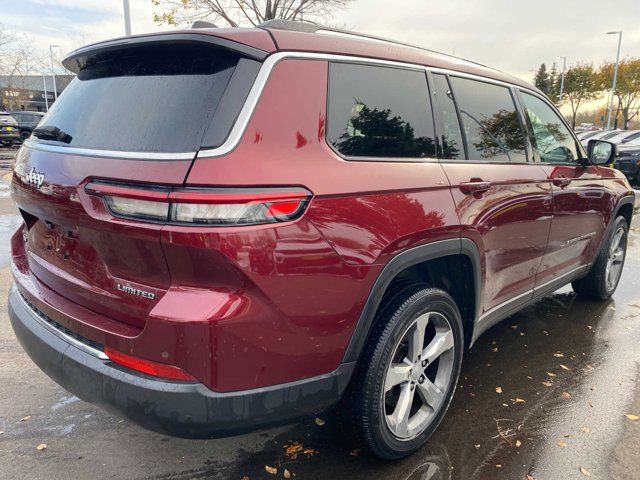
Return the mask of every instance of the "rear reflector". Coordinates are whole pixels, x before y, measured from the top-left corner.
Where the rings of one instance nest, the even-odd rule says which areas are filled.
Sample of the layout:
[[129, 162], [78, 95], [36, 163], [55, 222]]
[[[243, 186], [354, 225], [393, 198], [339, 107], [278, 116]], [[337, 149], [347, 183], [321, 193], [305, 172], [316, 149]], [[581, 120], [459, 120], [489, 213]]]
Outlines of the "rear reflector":
[[250, 189], [244, 188], [222, 189], [189, 189], [149, 188], [119, 185], [108, 183], [92, 182], [86, 185], [85, 190], [88, 194], [102, 197], [110, 213], [117, 217], [174, 224], [231, 226], [236, 225], [253, 225], [283, 222], [295, 220], [302, 215], [312, 195], [308, 190], [296, 187], [262, 188]]
[[150, 375], [166, 379], [180, 381], [195, 382], [196, 379], [181, 369], [174, 366], [143, 359], [114, 350], [108, 347], [104, 347], [104, 352], [109, 358], [113, 362], [136, 371]]

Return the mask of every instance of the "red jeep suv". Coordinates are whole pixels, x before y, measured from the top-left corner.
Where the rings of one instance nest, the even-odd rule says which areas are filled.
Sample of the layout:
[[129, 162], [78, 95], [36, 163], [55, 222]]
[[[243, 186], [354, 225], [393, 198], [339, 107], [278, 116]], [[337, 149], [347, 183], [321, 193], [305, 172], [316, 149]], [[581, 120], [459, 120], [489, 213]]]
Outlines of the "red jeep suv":
[[440, 423], [454, 393], [464, 352], [487, 328], [571, 281], [576, 293], [602, 300], [612, 296], [621, 275], [635, 196], [624, 176], [608, 166], [616, 154], [613, 144], [593, 140], [586, 154], [560, 114], [543, 94], [525, 82], [481, 65], [402, 44], [300, 24], [270, 22], [257, 28], [199, 29], [115, 39], [72, 51], [63, 64], [77, 75], [18, 153], [14, 167], [12, 195], [25, 221], [12, 238], [14, 286], [10, 291], [9, 314], [17, 337], [39, 368], [75, 396], [121, 414], [148, 429], [184, 437], [222, 437], [334, 408], [338, 421], [363, 446], [382, 458], [401, 458], [421, 446]]

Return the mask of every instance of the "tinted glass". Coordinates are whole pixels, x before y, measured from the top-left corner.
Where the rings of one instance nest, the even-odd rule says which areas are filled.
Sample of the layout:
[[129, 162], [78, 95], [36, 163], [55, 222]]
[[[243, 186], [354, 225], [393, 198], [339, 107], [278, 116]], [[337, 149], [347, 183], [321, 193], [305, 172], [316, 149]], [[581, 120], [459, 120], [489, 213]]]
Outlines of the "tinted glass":
[[470, 160], [481, 160], [497, 162], [526, 162], [525, 139], [518, 114], [512, 97], [508, 88], [497, 85], [456, 77], [450, 77], [454, 95], [458, 105], [467, 142], [468, 154]]
[[551, 163], [575, 163], [578, 158], [578, 152], [575, 140], [568, 129], [553, 109], [542, 100], [532, 95], [523, 92], [522, 96], [528, 119], [530, 123], [533, 134], [533, 142], [542, 162]]
[[103, 55], [79, 73], [55, 103], [40, 126], [55, 126], [72, 137], [68, 146], [125, 151], [152, 152], [194, 152], [200, 148], [202, 139], [239, 59], [231, 52], [207, 45], [191, 44], [165, 44], [132, 48]]
[[327, 128], [328, 141], [341, 153], [348, 156], [377, 157], [435, 157], [434, 129], [425, 72], [414, 71], [383, 67], [336, 63], [331, 65], [329, 101], [329, 116]]
[[443, 149], [443, 159], [465, 159], [465, 154], [459, 120], [451, 89], [446, 76], [438, 74], [433, 74], [434, 92], [436, 100], [442, 123], [442, 136], [441, 141]]

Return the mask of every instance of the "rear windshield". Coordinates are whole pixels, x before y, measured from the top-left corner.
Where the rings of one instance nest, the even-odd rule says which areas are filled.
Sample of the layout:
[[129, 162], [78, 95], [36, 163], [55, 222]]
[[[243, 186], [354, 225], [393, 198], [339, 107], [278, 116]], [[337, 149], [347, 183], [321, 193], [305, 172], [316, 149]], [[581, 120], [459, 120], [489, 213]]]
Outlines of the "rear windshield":
[[[216, 110], [240, 60], [258, 63], [241, 58], [232, 51], [205, 44], [187, 43], [148, 45], [101, 54], [80, 71], [53, 106], [39, 126], [57, 127], [69, 136], [64, 143], [54, 141], [55, 144], [83, 148], [138, 152], [195, 152], [201, 147]], [[37, 139], [38, 142], [51, 143], [51, 140]]]

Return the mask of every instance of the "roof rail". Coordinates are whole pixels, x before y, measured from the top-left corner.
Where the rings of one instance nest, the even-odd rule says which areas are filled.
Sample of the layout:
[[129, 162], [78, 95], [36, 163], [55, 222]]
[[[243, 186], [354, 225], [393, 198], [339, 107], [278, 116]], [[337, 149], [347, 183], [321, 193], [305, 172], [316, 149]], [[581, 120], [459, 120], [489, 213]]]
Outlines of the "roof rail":
[[449, 54], [429, 49], [412, 44], [387, 39], [382, 37], [319, 25], [308, 22], [275, 19], [263, 22], [256, 26], [259, 28], [295, 31], [307, 33], [315, 33], [339, 36], [341, 37], [356, 38], [394, 45], [413, 48], [435, 54], [466, 61], [470, 63], [497, 71], [496, 69], [487, 66], [480, 63], [468, 60]]
[[218, 28], [215, 24], [210, 22], [199, 20], [192, 22], [191, 29], [214, 28]]

